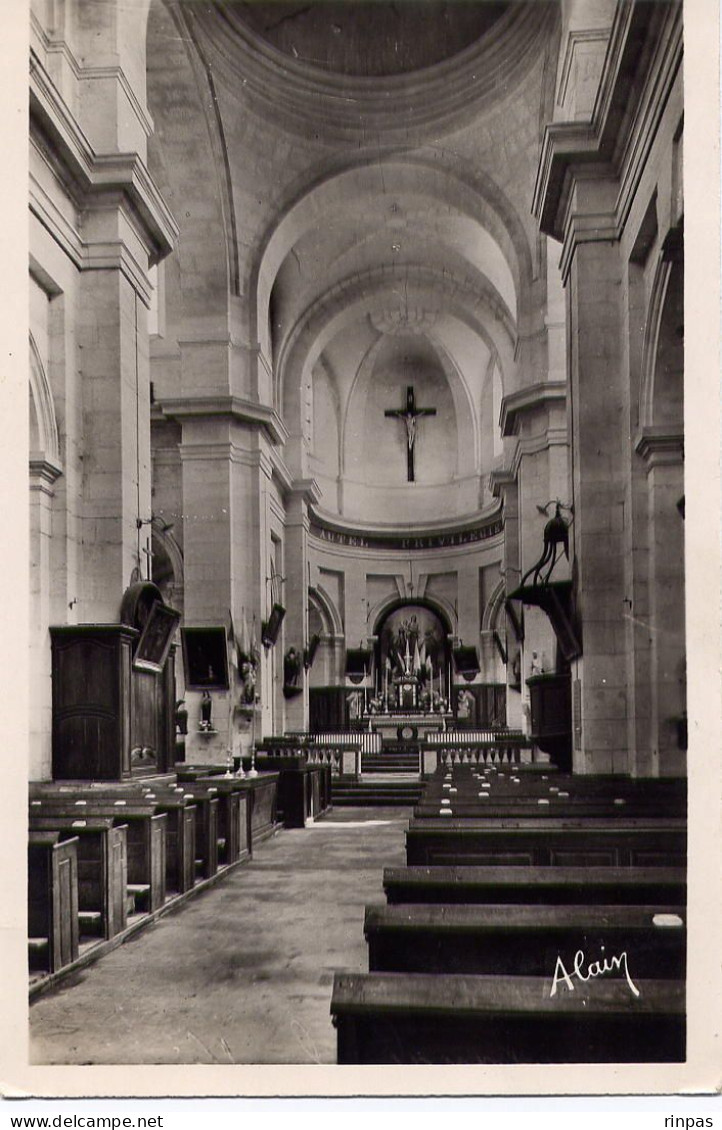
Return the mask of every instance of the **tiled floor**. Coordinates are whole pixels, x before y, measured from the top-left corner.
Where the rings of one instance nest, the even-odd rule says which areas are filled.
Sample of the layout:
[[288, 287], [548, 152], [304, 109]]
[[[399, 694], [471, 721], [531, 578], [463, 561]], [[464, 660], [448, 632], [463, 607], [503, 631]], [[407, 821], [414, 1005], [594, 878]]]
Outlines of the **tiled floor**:
[[364, 906], [383, 901], [382, 868], [405, 862], [404, 834], [411, 811], [403, 808], [340, 808], [303, 830], [285, 830], [258, 847], [252, 861], [121, 947], [42, 997], [31, 1006], [31, 1062], [41, 1064], [336, 1063], [335, 1033], [329, 1011], [334, 969], [365, 971], [368, 967], [363, 931]]

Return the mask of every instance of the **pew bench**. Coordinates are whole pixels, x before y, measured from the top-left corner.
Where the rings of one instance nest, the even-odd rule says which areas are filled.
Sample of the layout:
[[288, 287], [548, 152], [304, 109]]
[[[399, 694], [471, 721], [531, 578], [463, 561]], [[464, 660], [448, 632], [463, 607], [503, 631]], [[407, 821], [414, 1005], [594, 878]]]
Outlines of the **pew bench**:
[[250, 812], [249, 829], [250, 840], [249, 849], [252, 854], [253, 846], [274, 834], [278, 828], [277, 813], [277, 795], [279, 779], [279, 772], [264, 772], [255, 777], [240, 778], [242, 787], [248, 795]]
[[215, 775], [206, 778], [199, 774], [195, 776], [193, 784], [187, 785], [190, 793], [196, 783], [200, 786], [207, 785], [217, 790], [219, 804], [218, 813], [219, 861], [227, 865], [249, 857], [250, 853], [249, 820], [249, 792], [243, 788], [240, 778]]
[[219, 836], [219, 799], [216, 785], [196, 780], [172, 791], [178, 795], [182, 795], [187, 804], [194, 807], [196, 819], [195, 851], [194, 866], [196, 873], [206, 880], [217, 873], [220, 853]]
[[482, 770], [467, 766], [457, 766], [452, 769], [437, 772], [426, 782], [424, 796], [437, 796], [442, 789], [450, 787], [472, 789], [475, 782], [481, 787], [489, 787], [496, 796], [535, 797], [558, 794], [591, 798], [640, 798], [675, 799], [683, 805], [686, 801], [687, 791], [686, 780], [677, 778], [633, 778], [617, 775], [530, 774], [525, 766], [502, 772], [494, 767]]
[[147, 802], [152, 802], [157, 812], [166, 814], [166, 888], [168, 892], [185, 893], [194, 887], [196, 875], [196, 806], [190, 802], [184, 794], [166, 789], [143, 793]]
[[30, 799], [46, 800], [50, 798], [94, 801], [103, 800], [111, 804], [123, 799], [137, 803], [150, 804], [157, 813], [166, 813], [166, 892], [183, 893], [192, 888], [195, 882], [195, 835], [196, 813], [178, 789], [174, 779], [165, 775], [157, 779], [117, 783], [109, 782], [81, 783], [37, 782], [30, 785]]
[[424, 798], [414, 807], [413, 816], [446, 819], [450, 814], [455, 817], [542, 818], [561, 816], [577, 818], [599, 817], [648, 818], [684, 818], [684, 810], [675, 799], [637, 798], [615, 798], [560, 797], [554, 793], [551, 797], [531, 798], [498, 797], [492, 792], [476, 791], [473, 797], [460, 791], [453, 793], [445, 792], [438, 798]]
[[599, 978], [577, 986], [572, 993], [563, 984], [552, 998], [550, 977], [504, 977], [454, 974], [336, 973], [330, 1009], [337, 1032], [338, 1064], [421, 1063], [491, 1063], [682, 1062], [685, 1055], [685, 984], [657, 979], [636, 982], [640, 997], [634, 997], [625, 980]]
[[331, 774], [326, 767], [308, 764], [304, 757], [278, 753], [266, 754], [259, 751], [256, 760], [256, 767], [259, 772], [278, 772], [279, 776], [277, 799], [277, 812], [286, 828], [304, 828], [307, 821], [316, 819], [325, 809], [325, 798], [331, 783], [324, 779]]
[[93, 934], [98, 932], [106, 939], [112, 938], [127, 927], [127, 864], [126, 825], [116, 825], [112, 818], [65, 816], [61, 815], [38, 816], [30, 814], [30, 832], [58, 832], [61, 841], [77, 838], [78, 884], [78, 913], [80, 934]]
[[77, 837], [62, 839], [59, 831], [30, 831], [28, 847], [28, 914], [29, 960], [31, 971], [56, 972], [76, 959], [79, 951], [78, 884]]
[[127, 873], [128, 889], [139, 912], [153, 912], [164, 904], [166, 897], [166, 832], [167, 818], [165, 814], [157, 812], [154, 805], [136, 796], [115, 800], [95, 796], [69, 798], [46, 794], [42, 800], [36, 798], [30, 802], [30, 813], [39, 816], [72, 816], [82, 818], [111, 818], [116, 825], [123, 824], [127, 826]]
[[527, 819], [425, 818], [411, 819], [406, 835], [407, 865], [462, 866], [466, 865], [581, 866], [683, 867], [686, 863], [686, 822], [678, 819], [654, 820], [589, 819], [585, 820], [539, 818]]
[[504, 903], [523, 904], [652, 905], [657, 904], [681, 907], [686, 904], [687, 879], [685, 868], [574, 867], [419, 866], [384, 868], [383, 884], [388, 904], [417, 903]]
[[553, 976], [558, 956], [571, 971], [577, 951], [585, 954], [588, 962], [626, 955], [626, 961], [613, 969], [610, 975], [645, 979], [683, 979], [685, 971], [686, 939], [684, 912], [678, 907], [550, 905], [430, 905], [368, 906], [365, 913], [364, 931], [368, 946], [370, 971], [418, 973], [461, 973], [534, 976]]

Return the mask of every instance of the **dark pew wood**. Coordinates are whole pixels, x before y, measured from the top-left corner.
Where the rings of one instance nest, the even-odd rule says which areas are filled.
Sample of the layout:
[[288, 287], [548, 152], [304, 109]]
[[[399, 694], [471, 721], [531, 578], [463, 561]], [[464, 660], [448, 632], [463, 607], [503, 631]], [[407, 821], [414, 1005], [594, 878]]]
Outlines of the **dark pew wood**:
[[[239, 778], [216, 775], [206, 778], [201, 775], [195, 775], [194, 782], [200, 785], [208, 785], [216, 789], [219, 801], [218, 822], [220, 860], [225, 864], [230, 864], [250, 856], [249, 837], [249, 793], [243, 787]], [[192, 791], [191, 784], [188, 791]]]
[[164, 813], [157, 812], [153, 802], [149, 802], [136, 795], [113, 800], [105, 796], [70, 797], [45, 794], [42, 799], [30, 800], [30, 812], [35, 815], [112, 818], [116, 825], [125, 824], [127, 828], [127, 871], [128, 889], [134, 895], [138, 910], [152, 912], [163, 906], [166, 898], [166, 871], [167, 867], [166, 834], [167, 818]]
[[126, 825], [116, 826], [112, 818], [77, 818], [58, 815], [45, 817], [30, 815], [30, 831], [58, 831], [62, 840], [77, 838], [78, 878], [78, 906], [81, 925], [88, 925], [88, 915], [98, 915], [101, 934], [107, 939], [111, 938], [124, 929], [127, 923], [127, 868]]
[[228, 768], [227, 764], [213, 763], [204, 764], [200, 763], [190, 763], [178, 762], [175, 766], [177, 782], [181, 784], [211, 777], [214, 778], [222, 776], [226, 773]]
[[277, 814], [287, 828], [303, 828], [308, 820], [316, 819], [323, 812], [322, 797], [327, 791], [327, 786], [324, 780], [326, 776], [326, 768], [319, 765], [309, 765], [304, 757], [281, 754], [262, 754], [260, 751], [256, 758], [256, 769], [261, 772], [278, 772], [279, 776], [277, 799]]
[[148, 800], [153, 802], [157, 811], [167, 816], [166, 835], [166, 887], [169, 892], [184, 893], [194, 888], [196, 873], [195, 863], [196, 855], [196, 808], [183, 794], [167, 789], [160, 789], [145, 794]]
[[264, 772], [255, 777], [246, 777], [241, 779], [243, 788], [249, 797], [250, 819], [249, 825], [250, 833], [249, 848], [252, 852], [253, 846], [274, 834], [278, 827], [277, 816], [277, 795], [279, 776], [278, 772]]
[[63, 840], [58, 831], [30, 832], [28, 847], [28, 931], [30, 942], [30, 969], [53, 973], [77, 959], [79, 950], [77, 836]]
[[383, 973], [335, 974], [331, 1010], [337, 1030], [338, 1064], [391, 1063], [491, 1063], [682, 1062], [685, 1055], [685, 988], [679, 981], [641, 980], [637, 986], [640, 996], [635, 998], [624, 980], [599, 978], [570, 991], [563, 987], [551, 998], [551, 978], [541, 978]]
[[682, 908], [623, 906], [527, 906], [508, 904], [498, 905], [437, 905], [367, 906], [363, 928], [368, 944], [370, 971], [489, 974], [552, 977], [559, 957], [567, 970], [574, 970], [575, 953], [585, 954], [585, 964], [618, 958], [609, 975], [637, 979], [683, 979], [685, 970], [686, 934]]
[[684, 867], [686, 863], [686, 823], [680, 820], [562, 819], [483, 819], [450, 817], [435, 819], [411, 819], [406, 835], [407, 864], [452, 866], [479, 865]]
[[383, 869], [384, 890], [389, 904], [414, 903], [479, 903], [623, 905], [668, 905], [679, 907], [686, 905], [686, 870], [682, 868], [552, 867], [473, 867], [422, 866]]
[[579, 818], [596, 817], [623, 818], [628, 819], [649, 817], [670, 818], [684, 818], [684, 810], [676, 800], [631, 798], [608, 799], [579, 797], [517, 800], [511, 797], [499, 798], [492, 794], [466, 798], [446, 793], [439, 800], [433, 799], [423, 800], [413, 809], [413, 816], [446, 819], [449, 813], [455, 817], [546, 818], [561, 816]]
[[477, 770], [471, 767], [457, 766], [453, 770], [437, 773], [425, 783], [423, 799], [439, 798], [447, 793], [476, 797], [479, 791], [487, 790], [495, 800], [501, 801], [507, 798], [517, 801], [533, 798], [565, 799], [584, 798], [588, 800], [653, 800], [669, 803], [676, 801], [682, 809], [686, 805], [687, 787], [685, 779], [655, 778], [634, 778], [616, 775], [604, 775], [530, 774], [521, 767], [515, 771]]
[[216, 785], [196, 780], [185, 785], [183, 794], [187, 802], [195, 806], [196, 814], [196, 867], [203, 878], [209, 878], [217, 874], [219, 859], [219, 799]]
[[149, 781], [115, 783], [109, 782], [74, 782], [70, 784], [57, 782], [34, 782], [29, 786], [31, 799], [46, 799], [50, 797], [95, 800], [103, 799], [111, 803], [119, 800], [152, 803], [156, 812], [166, 814], [166, 892], [184, 893], [192, 888], [195, 882], [195, 836], [196, 810], [184, 798], [182, 789], [178, 789], [174, 777], [164, 775]]

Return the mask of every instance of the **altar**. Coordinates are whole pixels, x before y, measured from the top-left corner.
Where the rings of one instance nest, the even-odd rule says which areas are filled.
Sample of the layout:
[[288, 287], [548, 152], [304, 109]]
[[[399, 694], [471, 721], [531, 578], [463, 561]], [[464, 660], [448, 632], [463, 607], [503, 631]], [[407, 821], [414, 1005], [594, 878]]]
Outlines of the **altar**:
[[428, 734], [452, 727], [454, 723], [453, 713], [439, 713], [416, 711], [396, 712], [376, 713], [365, 717], [363, 721], [356, 724], [353, 728], [357, 730], [372, 730], [380, 734], [383, 739], [389, 741], [407, 741], [424, 740]]

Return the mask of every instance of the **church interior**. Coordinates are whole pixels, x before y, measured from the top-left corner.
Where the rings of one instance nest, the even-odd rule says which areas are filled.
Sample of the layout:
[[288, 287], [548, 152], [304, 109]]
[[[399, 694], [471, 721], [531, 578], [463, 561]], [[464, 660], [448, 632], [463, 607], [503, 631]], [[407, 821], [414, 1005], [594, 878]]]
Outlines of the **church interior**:
[[[32, 0], [30, 18], [30, 732], [28, 949], [32, 1051], [38, 1063], [279, 1062], [397, 1063], [684, 1062], [685, 1054], [687, 707], [685, 638], [683, 28], [678, 0], [465, 0]], [[121, 997], [137, 977], [133, 1038], [120, 1022], [68, 1036], [68, 1016]], [[183, 1004], [165, 1036], [151, 981]]]

